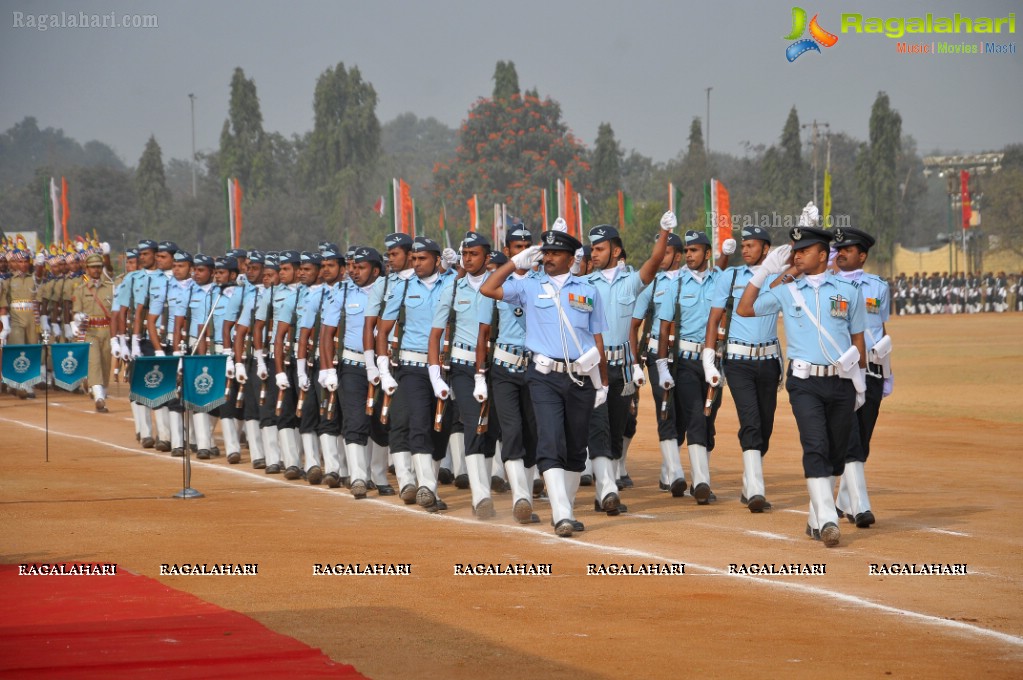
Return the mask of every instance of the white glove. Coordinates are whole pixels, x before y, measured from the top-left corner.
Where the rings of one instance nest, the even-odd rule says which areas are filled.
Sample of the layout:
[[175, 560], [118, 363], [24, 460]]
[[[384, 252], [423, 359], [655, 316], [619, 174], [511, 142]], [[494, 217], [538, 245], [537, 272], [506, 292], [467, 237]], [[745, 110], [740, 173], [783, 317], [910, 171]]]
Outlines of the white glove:
[[51, 329], [51, 334], [53, 337], [57, 337], [61, 335], [61, 324], [56, 322], [52, 322], [50, 327]]
[[451, 269], [459, 262], [459, 256], [454, 249], [448, 247], [443, 250], [441, 256], [441, 261], [445, 269]]
[[852, 377], [852, 382], [856, 392], [855, 410], [859, 410], [865, 403], [866, 387], [866, 368], [857, 368]]
[[77, 337], [79, 333], [80, 329], [80, 324], [76, 321], [72, 321], [68, 326], [70, 330], [69, 338]]
[[131, 353], [127, 335], [119, 335], [120, 353], [122, 360], [129, 360], [131, 357]]
[[248, 381], [247, 371], [244, 363], [240, 362], [236, 362], [234, 366], [235, 376], [235, 380], [240, 384], [244, 384]]
[[226, 363], [225, 371], [226, 373], [226, 377], [228, 381], [233, 380], [235, 376], [235, 366], [234, 362], [229, 359]]
[[488, 388], [486, 382], [486, 376], [477, 372], [474, 376], [474, 384], [473, 397], [480, 403], [486, 402], [488, 395]]
[[660, 221], [660, 229], [667, 231], [671, 231], [678, 227], [677, 218], [673, 212], [669, 210], [664, 213]]
[[[119, 340], [117, 336], [111, 337], [110, 342], [111, 354], [114, 359], [121, 360], [121, 349]], [[6, 330], [6, 323], [5, 328]]]
[[50, 328], [50, 324], [49, 319], [47, 315], [44, 314], [39, 316], [40, 329], [44, 331], [48, 330]]
[[85, 321], [87, 317], [84, 313], [80, 312], [73, 315], [73, 321], [80, 324]]
[[886, 378], [885, 378], [883, 383], [882, 398], [885, 398], [889, 396], [893, 393], [894, 385], [894, 375], [890, 375]]
[[280, 372], [275, 375], [275, 381], [278, 389], [287, 389], [291, 387], [290, 382], [286, 373], [284, 372]]
[[865, 392], [861, 393], [862, 392], [857, 392], [855, 398], [855, 403], [854, 410], [859, 410], [865, 403]]
[[77, 334], [77, 329], [76, 324], [66, 323], [68, 324], [64, 324], [64, 337], [67, 339], [74, 338]]
[[166, 356], [165, 352], [162, 348], [158, 348], [154, 350], [154, 356], [157, 356], [161, 357]]
[[568, 232], [568, 227], [567, 223], [562, 217], [558, 217], [555, 221], [551, 227], [551, 231]]
[[0, 330], [0, 345], [6, 344], [6, 340], [10, 333], [10, 319], [9, 315], [4, 315], [0, 316], [0, 324], [2, 324], [2, 330]]
[[388, 356], [376, 357], [376, 365], [379, 376], [380, 384], [386, 394], [393, 394], [397, 387], [397, 383], [390, 371]]
[[792, 247], [787, 244], [774, 248], [772, 248], [764, 260], [761, 266], [761, 271], [766, 271], [768, 275], [775, 274], [781, 274], [788, 266], [788, 261], [792, 252]]
[[632, 369], [633, 381], [637, 387], [643, 387], [646, 383], [646, 378], [644, 374], [643, 369], [641, 365], [637, 363], [632, 365]]
[[658, 371], [658, 377], [661, 387], [666, 390], [673, 388], [675, 383], [670, 371], [668, 362], [668, 358], [660, 358], [662, 359], [657, 359], [656, 364]]
[[263, 356], [257, 355], [257, 377], [261, 380], [265, 381], [268, 377], [268, 372], [266, 364]]
[[578, 275], [581, 270], [581, 265], [584, 255], [584, 251], [581, 247], [575, 251], [573, 263], [570, 269], [570, 273], [573, 275]]
[[706, 347], [701, 351], [701, 359], [705, 376], [705, 381], [712, 386], [717, 386], [720, 382], [721, 377], [720, 373], [715, 365], [716, 353], [714, 348]]
[[110, 244], [107, 242], [103, 242], [99, 245], [101, 245], [101, 249], [103, 254], [106, 255], [110, 254], [111, 250]]
[[380, 384], [380, 373], [376, 365], [376, 361], [375, 352], [372, 350], [365, 350], [363, 353], [366, 365], [367, 379], [371, 384], [376, 385]]
[[140, 341], [139, 336], [133, 334], [131, 337], [131, 354], [132, 358], [137, 358], [142, 356], [140, 345]]
[[534, 245], [529, 247], [512, 257], [512, 261], [515, 265], [517, 269], [523, 270], [532, 268], [534, 264], [540, 260], [542, 254], [538, 245]]
[[321, 386], [331, 392], [337, 391], [339, 383], [338, 380], [337, 370], [333, 368], [323, 369], [319, 371], [318, 382]]
[[176, 350], [171, 354], [174, 356], [178, 357], [185, 356], [186, 352], [183, 350]]
[[300, 365], [297, 374], [297, 380], [299, 389], [303, 392], [307, 392], [311, 386], [307, 370]]
[[605, 385], [603, 385], [596, 390], [594, 409], [598, 408], [606, 402], [607, 400], [609, 388]]
[[450, 388], [446, 382], [441, 377], [441, 370], [440, 366], [431, 364], [428, 368], [431, 384], [433, 388], [434, 394], [438, 399], [447, 399], [450, 393]]
[[721, 250], [722, 254], [727, 255], [732, 255], [736, 250], [737, 244], [735, 239], [729, 238], [723, 241]]

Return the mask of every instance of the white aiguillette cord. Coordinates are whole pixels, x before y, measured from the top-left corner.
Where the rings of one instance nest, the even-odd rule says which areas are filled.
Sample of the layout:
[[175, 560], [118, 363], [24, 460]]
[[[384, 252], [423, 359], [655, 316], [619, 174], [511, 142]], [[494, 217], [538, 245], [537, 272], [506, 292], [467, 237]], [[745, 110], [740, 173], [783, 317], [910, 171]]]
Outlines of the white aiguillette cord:
[[571, 367], [572, 363], [569, 359], [569, 354], [566, 337], [566, 329], [571, 337], [581, 357], [584, 353], [580, 343], [560, 303], [560, 287], [556, 292], [552, 283], [547, 283], [542, 285], [546, 293], [550, 295], [559, 313], [561, 321], [559, 325], [562, 344], [566, 366], [566, 371], [571, 380], [578, 386], [584, 386], [584, 381], [578, 379], [574, 374]]

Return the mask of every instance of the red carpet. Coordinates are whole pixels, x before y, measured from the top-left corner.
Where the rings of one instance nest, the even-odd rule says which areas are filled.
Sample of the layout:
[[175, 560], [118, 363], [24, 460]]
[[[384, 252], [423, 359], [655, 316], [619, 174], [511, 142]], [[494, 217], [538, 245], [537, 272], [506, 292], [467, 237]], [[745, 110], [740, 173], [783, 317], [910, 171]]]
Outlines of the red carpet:
[[4, 611], [0, 628], [0, 676], [36, 678], [282, 678], [364, 678], [353, 667], [336, 663], [321, 652], [289, 637], [274, 632], [240, 613], [226, 610], [143, 576], [128, 573], [119, 567], [117, 576], [19, 575], [18, 565], [0, 565], [0, 610]]

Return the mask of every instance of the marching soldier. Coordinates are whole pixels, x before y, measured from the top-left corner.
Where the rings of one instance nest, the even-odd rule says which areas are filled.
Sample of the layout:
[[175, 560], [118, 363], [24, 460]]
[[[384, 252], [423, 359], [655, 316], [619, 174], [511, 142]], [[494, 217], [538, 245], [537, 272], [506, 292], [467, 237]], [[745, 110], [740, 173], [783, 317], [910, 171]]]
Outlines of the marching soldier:
[[[714, 400], [710, 415], [704, 415], [706, 390], [703, 365], [701, 359], [709, 316], [719, 270], [711, 268], [711, 243], [703, 232], [687, 231], [684, 237], [686, 268], [671, 286], [659, 305], [658, 314], [661, 323], [657, 364], [659, 380], [664, 391], [673, 390], [672, 400], [678, 429], [685, 432], [692, 473], [692, 493], [700, 506], [716, 500], [710, 485], [709, 455], [714, 446], [716, 416], [721, 400]], [[668, 367], [669, 352], [674, 360], [673, 370]], [[674, 342], [669, 341], [674, 332]]]
[[[386, 477], [386, 454], [374, 463], [369, 452], [372, 415], [372, 406], [368, 401], [369, 385], [363, 339], [368, 301], [383, 270], [383, 259], [376, 249], [358, 246], [350, 249], [350, 256], [346, 260], [349, 276], [332, 292], [323, 314], [320, 342], [320, 368], [319, 381], [340, 403], [336, 407], [343, 415], [343, 437], [352, 494], [355, 498], [365, 498], [371, 480], [381, 496], [395, 495]], [[332, 468], [325, 455], [328, 476], [340, 477], [340, 461]], [[339, 368], [334, 368], [334, 357], [340, 357]]]
[[[491, 420], [496, 417], [501, 432], [501, 454], [513, 498], [513, 515], [519, 523], [527, 524], [540, 522], [532, 507], [532, 486], [536, 468], [536, 420], [525, 377], [529, 356], [524, 344], [526, 331], [523, 307], [483, 296], [478, 302], [479, 332], [476, 347], [476, 365], [489, 371], [489, 381], [476, 379], [475, 396], [490, 399]], [[508, 234], [506, 244], [508, 255], [514, 257], [532, 245], [532, 234], [521, 225]], [[490, 259], [495, 271], [509, 260], [503, 253], [493, 253]], [[513, 280], [522, 280], [529, 272], [525, 269], [517, 269], [510, 274]]]
[[[790, 230], [792, 245], [773, 249], [747, 284], [737, 309], [738, 315], [746, 317], [782, 314], [785, 324], [789, 365], [786, 385], [803, 447], [803, 464], [810, 500], [807, 534], [832, 548], [841, 541], [833, 492], [833, 479], [843, 472], [856, 410], [860, 406], [865, 392], [866, 355], [863, 338], [865, 323], [862, 297], [851, 283], [827, 271], [831, 232], [811, 226], [801, 226]], [[763, 289], [768, 276], [782, 274], [767, 288]]]
[[[205, 327], [207, 333], [211, 332], [206, 322], [212, 315], [215, 298], [213, 275], [215, 262], [212, 257], [200, 253], [193, 256], [193, 283], [184, 299], [184, 304], [179, 306], [173, 311], [176, 316], [174, 327], [173, 346], [181, 353], [200, 354], [212, 349], [211, 344], [199, 336]], [[210, 413], [192, 413], [192, 430], [195, 436], [197, 451], [196, 458], [205, 460], [219, 454], [213, 444]]]
[[[158, 245], [154, 240], [140, 240], [138, 247], [138, 268], [131, 277], [131, 327], [125, 326], [126, 330], [131, 332], [131, 341], [128, 355], [130, 362], [141, 356], [152, 356], [156, 353], [151, 340], [145, 333], [148, 307], [150, 303], [152, 289], [160, 290], [165, 282], [165, 276], [157, 269], [156, 260]], [[154, 448], [161, 434], [167, 435], [169, 419], [161, 425], [159, 416], [156, 420], [157, 438], [152, 437], [152, 426], [148, 424], [153, 421], [154, 410], [142, 404], [137, 405], [139, 418], [148, 425], [141, 428], [143, 448]], [[167, 442], [167, 450], [170, 451], [169, 440], [162, 440]]]
[[[437, 398], [443, 400], [453, 396], [464, 432], [466, 466], [472, 498], [473, 514], [480, 519], [488, 519], [495, 516], [491, 492], [491, 466], [496, 446], [497, 425], [480, 433], [478, 426], [482, 401], [486, 401], [485, 364], [477, 364], [477, 343], [479, 332], [481, 295], [478, 290], [489, 274], [486, 265], [492, 247], [483, 234], [466, 232], [462, 245], [462, 260], [465, 274], [457, 278], [448, 277], [436, 304], [429, 339], [429, 371]], [[442, 379], [442, 370], [447, 370], [447, 383]], [[442, 354], [442, 337], [446, 348]]]
[[234, 328], [235, 332], [234, 347], [235, 379], [241, 392], [242, 416], [253, 469], [265, 469], [267, 465], [261, 430], [258, 397], [261, 385], [256, 377], [255, 332], [257, 310], [268, 292], [263, 284], [264, 253], [254, 250], [248, 252], [248, 262], [244, 280], [240, 274], [237, 280], [241, 289], [241, 310]]
[[110, 310], [113, 298], [113, 283], [103, 278], [103, 257], [97, 254], [92, 254], [86, 259], [87, 273], [77, 285], [72, 298], [73, 327], [75, 328], [75, 335], [79, 335], [79, 329], [84, 330], [84, 337], [90, 345], [88, 381], [94, 398], [96, 411], [107, 414], [106, 395], [111, 369], [110, 336], [111, 314]]
[[598, 290], [606, 312], [606, 327], [602, 334], [608, 369], [609, 389], [607, 403], [597, 408], [591, 420], [589, 455], [593, 466], [596, 492], [594, 509], [616, 516], [624, 511], [618, 495], [616, 463], [621, 459], [632, 390], [626, 390], [626, 385], [632, 382], [634, 364], [629, 332], [637, 295], [653, 280], [665, 253], [668, 236], [677, 225], [675, 215], [669, 211], [661, 217], [659, 236], [650, 257], [637, 272], [630, 267], [618, 267], [624, 253], [621, 239], [617, 229], [609, 225], [600, 225], [590, 230], [589, 235], [593, 272], [584, 279]]
[[850, 228], [840, 228], [835, 231], [836, 264], [840, 276], [853, 284], [861, 295], [865, 313], [864, 342], [867, 348], [867, 361], [865, 403], [856, 412], [856, 418], [849, 437], [849, 447], [840, 484], [837, 506], [858, 528], [866, 528], [875, 523], [868, 494], [864, 471], [864, 466], [870, 451], [870, 443], [877, 420], [882, 399], [892, 393], [894, 380], [890, 364], [891, 340], [885, 329], [890, 311], [890, 292], [888, 283], [881, 277], [863, 272], [863, 266], [876, 239], [861, 230]]
[[[703, 372], [708, 385], [720, 388], [723, 372], [734, 401], [740, 425], [738, 435], [743, 457], [743, 485], [740, 500], [754, 514], [772, 508], [766, 497], [761, 460], [767, 453], [774, 423], [781, 368], [776, 316], [742, 317], [733, 314], [734, 307], [757, 268], [761, 266], [771, 246], [770, 236], [764, 228], [752, 226], [743, 228], [741, 253], [744, 265], [726, 269], [718, 278], [706, 331], [705, 346], [702, 353]], [[722, 249], [725, 254], [734, 253], [735, 243], [729, 238]], [[715, 345], [720, 342], [724, 344], [722, 357], [717, 357]], [[719, 334], [719, 328], [724, 329], [725, 334]]]
[[294, 357], [294, 348], [297, 338], [293, 332], [300, 311], [299, 304], [305, 285], [300, 279], [300, 269], [302, 262], [302, 255], [299, 251], [289, 250], [280, 253], [280, 285], [276, 287], [272, 303], [273, 331], [274, 391], [268, 397], [275, 405], [275, 414], [286, 479], [293, 480], [301, 478], [300, 443], [297, 429], [300, 423], [295, 414], [298, 402], [297, 387], [297, 363]]
[[233, 328], [240, 314], [243, 298], [242, 289], [237, 285], [238, 263], [234, 256], [228, 255], [215, 260], [214, 282], [218, 288], [211, 326], [214, 345], [213, 353], [228, 356], [226, 364], [226, 375], [228, 388], [227, 401], [215, 409], [215, 416], [220, 419], [221, 431], [229, 464], [237, 464], [241, 462], [241, 447], [239, 430], [240, 410], [236, 406], [239, 385], [234, 379], [235, 363], [233, 359], [234, 355]]
[[[657, 422], [658, 436], [662, 461], [658, 488], [662, 491], [670, 491], [673, 497], [683, 497], [687, 487], [685, 475], [679, 456], [679, 443], [686, 433], [677, 431], [674, 409], [662, 407], [665, 392], [657, 378], [656, 365], [660, 333], [660, 321], [657, 317], [657, 307], [681, 272], [680, 267], [684, 253], [682, 239], [672, 232], [668, 237], [665, 253], [653, 282], [644, 289], [636, 299], [630, 330], [635, 356], [640, 356], [652, 379], [650, 385], [654, 401], [654, 416]], [[645, 382], [641, 366], [633, 366], [633, 373], [637, 386], [642, 386]], [[673, 364], [673, 357], [669, 356], [667, 361]]]
[[275, 366], [274, 353], [276, 326], [274, 321], [273, 306], [274, 296], [281, 284], [279, 257], [279, 253], [266, 253], [264, 257], [263, 278], [264, 293], [256, 303], [255, 323], [253, 329], [253, 353], [256, 365], [256, 376], [259, 383], [259, 394], [257, 402], [259, 408], [260, 426], [266, 463], [265, 474], [280, 474], [283, 470], [278, 420], [275, 410], [277, 387], [268, 370], [267, 359]]
[[[604, 357], [602, 335], [605, 328], [604, 307], [597, 288], [570, 273], [575, 253], [583, 246], [567, 232], [547, 231], [541, 237], [542, 246], [531, 246], [513, 257], [490, 276], [480, 289], [484, 295], [523, 309], [526, 322], [525, 348], [533, 354], [526, 374], [537, 424], [537, 464], [543, 476], [551, 506], [553, 524], [557, 536], [570, 537], [585, 527], [574, 518], [573, 505], [585, 464], [588, 434], [594, 409], [605, 403], [608, 393], [607, 363]], [[508, 279], [515, 270], [529, 270], [541, 256], [543, 260], [543, 271], [520, 279]]]
[[[39, 336], [36, 327], [36, 317], [39, 307], [36, 282], [31, 270], [30, 253], [21, 242], [11, 250], [10, 261], [12, 276], [7, 281], [3, 291], [4, 298], [0, 300], [0, 320], [3, 324], [6, 344], [35, 344], [39, 342]], [[20, 398], [36, 398], [32, 387], [18, 393]]]
[[[447, 507], [437, 496], [437, 469], [447, 447], [451, 416], [450, 409], [439, 433], [434, 430], [435, 399], [447, 400], [450, 390], [439, 376], [439, 367], [429, 368], [428, 355], [428, 341], [434, 312], [448, 273], [441, 273], [441, 248], [436, 242], [425, 237], [415, 237], [411, 253], [415, 275], [403, 280], [387, 301], [379, 324], [376, 342], [376, 360], [381, 386], [386, 395], [396, 395], [396, 403], [392, 404], [393, 427], [390, 434], [396, 469], [410, 457], [417, 481], [416, 502], [429, 512], [436, 512]], [[397, 348], [391, 354], [398, 361], [397, 376], [392, 375], [387, 354], [387, 338], [397, 322], [398, 327]], [[407, 474], [399, 476], [400, 492], [404, 500], [409, 482]]]

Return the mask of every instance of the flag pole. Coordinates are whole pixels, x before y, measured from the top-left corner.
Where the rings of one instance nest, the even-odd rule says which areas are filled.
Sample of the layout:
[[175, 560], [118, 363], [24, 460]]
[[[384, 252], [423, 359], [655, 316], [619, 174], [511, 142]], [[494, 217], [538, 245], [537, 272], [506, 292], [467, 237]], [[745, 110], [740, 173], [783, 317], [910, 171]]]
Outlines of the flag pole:
[[[175, 498], [188, 499], [203, 498], [204, 494], [190, 486], [190, 479], [191, 475], [190, 460], [191, 449], [189, 445], [191, 412], [186, 406], [184, 410], [184, 416], [182, 425], [183, 439], [183, 475], [182, 490], [172, 496]], [[182, 364], [182, 370], [179, 374], [178, 397], [184, 406], [183, 383], [183, 357], [179, 360]], [[183, 353], [186, 348], [185, 341], [182, 338], [179, 348]], [[197, 340], [195, 348], [199, 346]]]
[[44, 418], [45, 462], [48, 463], [48, 443], [49, 439], [48, 416], [48, 391], [47, 370], [46, 368], [47, 364], [46, 357], [49, 346], [49, 336], [45, 335], [43, 345], [43, 350], [41, 354], [41, 375], [43, 376], [44, 392]]

